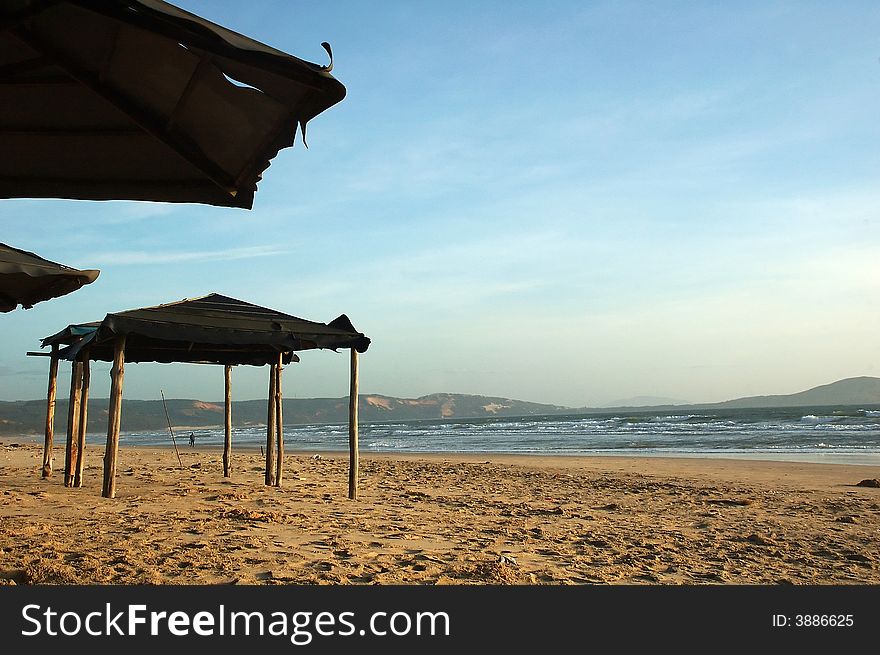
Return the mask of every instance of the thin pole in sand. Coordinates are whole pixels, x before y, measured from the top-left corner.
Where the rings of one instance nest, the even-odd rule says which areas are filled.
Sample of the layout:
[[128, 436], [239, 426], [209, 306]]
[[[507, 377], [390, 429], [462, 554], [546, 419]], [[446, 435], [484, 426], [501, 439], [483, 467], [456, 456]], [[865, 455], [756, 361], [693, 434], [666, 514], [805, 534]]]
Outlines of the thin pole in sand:
[[225, 381], [224, 424], [224, 444], [223, 461], [224, 477], [231, 477], [230, 465], [232, 442], [232, 426], [231, 403], [231, 365], [226, 364], [224, 373]]
[[279, 353], [277, 362], [275, 366], [275, 425], [277, 451], [276, 460], [276, 467], [274, 485], [278, 487], [282, 487], [283, 477], [284, 451], [283, 430], [282, 401], [282, 381], [283, 353]]
[[171, 436], [180, 466], [182, 467], [182, 463], [176, 443], [168, 412], [163, 390], [160, 390], [163, 402], [163, 406], [165, 411], [166, 418]]

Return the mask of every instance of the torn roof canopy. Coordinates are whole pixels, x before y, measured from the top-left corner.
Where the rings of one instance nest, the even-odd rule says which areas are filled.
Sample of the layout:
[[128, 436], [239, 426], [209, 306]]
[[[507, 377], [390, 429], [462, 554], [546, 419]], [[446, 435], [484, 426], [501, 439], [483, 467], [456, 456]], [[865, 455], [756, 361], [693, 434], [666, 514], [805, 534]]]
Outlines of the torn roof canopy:
[[314, 65], [158, 0], [0, 0], [0, 152], [0, 198], [40, 197], [98, 200], [117, 199], [199, 203], [250, 209], [262, 173], [280, 150], [293, 145], [298, 127], [304, 133], [307, 122], [345, 97], [345, 87], [329, 73], [333, 66]]
[[20, 305], [24, 308], [30, 308], [36, 303], [68, 294], [97, 279], [100, 271], [91, 269], [80, 270], [47, 260], [33, 253], [0, 243], [0, 312], [10, 312]]

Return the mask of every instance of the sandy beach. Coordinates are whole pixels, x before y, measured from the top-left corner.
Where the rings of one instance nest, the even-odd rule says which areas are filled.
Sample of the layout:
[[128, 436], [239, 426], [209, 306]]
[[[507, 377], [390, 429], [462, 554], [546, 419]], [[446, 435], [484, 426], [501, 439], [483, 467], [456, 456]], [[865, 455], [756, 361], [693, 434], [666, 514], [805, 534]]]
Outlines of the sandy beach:
[[116, 499], [101, 498], [102, 450], [87, 450], [83, 488], [67, 490], [62, 483], [63, 449], [55, 447], [55, 473], [47, 480], [40, 479], [41, 443], [7, 438], [0, 440], [0, 582], [8, 584], [456, 584], [636, 584], [645, 585], [746, 584], [880, 584], [880, 489], [856, 485], [862, 480], [880, 477], [877, 467], [722, 459], [423, 455], [361, 455], [360, 499], [346, 499], [348, 456], [338, 453], [288, 453], [283, 488], [264, 487], [260, 452], [233, 452], [233, 477], [223, 478], [220, 450], [181, 448], [182, 467], [173, 449], [120, 450]]

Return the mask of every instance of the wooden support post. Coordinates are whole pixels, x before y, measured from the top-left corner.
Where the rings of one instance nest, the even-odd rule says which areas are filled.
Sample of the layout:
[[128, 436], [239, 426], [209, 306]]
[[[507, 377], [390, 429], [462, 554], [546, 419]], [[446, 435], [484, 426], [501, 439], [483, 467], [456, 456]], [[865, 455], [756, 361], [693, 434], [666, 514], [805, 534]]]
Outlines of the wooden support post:
[[279, 352], [278, 361], [275, 367], [276, 384], [275, 385], [276, 439], [277, 450], [276, 473], [274, 482], [276, 487], [281, 487], [283, 480], [284, 447], [283, 436], [282, 388], [282, 378], [283, 354]]
[[80, 361], [72, 361], [71, 366], [71, 381], [68, 405], [67, 435], [65, 455], [64, 486], [69, 487], [73, 486], [74, 470], [76, 462], [76, 453], [78, 434], [79, 402], [82, 378], [82, 365]]
[[232, 441], [231, 433], [232, 429], [231, 400], [231, 374], [232, 366], [228, 364], [224, 366], [225, 388], [225, 423], [225, 435], [224, 442], [223, 463], [224, 477], [231, 477], [230, 464]]
[[270, 486], [274, 485], [275, 479], [275, 456], [276, 452], [275, 447], [275, 424], [276, 408], [275, 397], [276, 375], [275, 366], [273, 363], [270, 367], [267, 418], [267, 436], [266, 453], [265, 476], [265, 485]]
[[48, 478], [52, 472], [52, 453], [54, 438], [54, 423], [56, 403], [57, 385], [58, 357], [58, 345], [53, 343], [49, 370], [49, 374], [47, 398], [47, 411], [46, 415], [44, 449], [43, 455], [42, 474], [42, 478]]
[[85, 441], [87, 429], [88, 406], [90, 377], [90, 367], [88, 350], [84, 350], [82, 354], [83, 360], [81, 364], [82, 370], [82, 383], [80, 395], [77, 450], [74, 471], [73, 487], [78, 488], [82, 487], [82, 474], [84, 466], [84, 459]]
[[349, 447], [350, 457], [349, 480], [349, 490], [348, 495], [351, 500], [358, 500], [358, 474], [359, 460], [358, 437], [358, 352], [352, 347], [351, 352], [349, 405]]
[[118, 335], [115, 340], [114, 347], [114, 359], [111, 371], [111, 386], [109, 406], [107, 442], [104, 458], [104, 471], [102, 496], [108, 498], [114, 498], [119, 436], [121, 421], [122, 397], [124, 377], [124, 352], [126, 339], [125, 335]]

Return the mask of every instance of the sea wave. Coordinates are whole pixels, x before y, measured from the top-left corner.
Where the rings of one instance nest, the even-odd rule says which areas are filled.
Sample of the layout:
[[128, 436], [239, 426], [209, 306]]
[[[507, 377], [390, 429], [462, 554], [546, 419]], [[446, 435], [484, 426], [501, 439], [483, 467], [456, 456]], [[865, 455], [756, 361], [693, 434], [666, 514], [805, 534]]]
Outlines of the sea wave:
[[807, 423], [812, 423], [816, 424], [823, 423], [829, 423], [836, 422], [840, 420], [840, 416], [825, 416], [827, 415], [819, 416], [810, 414], [801, 417], [800, 421]]
[[652, 420], [656, 422], [688, 422], [696, 420], [710, 419], [717, 418], [711, 415], [689, 414], [687, 415], [669, 415], [661, 417], [656, 417]]
[[[880, 461], [880, 408], [858, 410], [852, 407], [808, 407], [680, 413], [657, 412], [553, 416], [516, 418], [506, 417], [424, 421], [395, 420], [382, 423], [363, 423], [360, 427], [361, 448], [365, 452], [472, 452], [574, 454], [626, 452], [633, 455], [738, 453], [778, 455], [807, 453], [858, 456], [866, 463]], [[285, 425], [287, 446], [294, 451], [330, 450], [345, 452], [348, 447], [348, 428], [345, 424], [322, 425]], [[169, 433], [160, 431], [122, 434], [121, 443], [132, 446], [171, 446]], [[250, 426], [233, 429], [233, 440], [236, 446], [258, 448], [266, 443], [265, 427]], [[195, 430], [198, 445], [209, 446], [223, 445], [223, 429]], [[104, 437], [89, 434], [89, 443], [103, 444]], [[183, 443], [188, 430], [176, 440]]]

